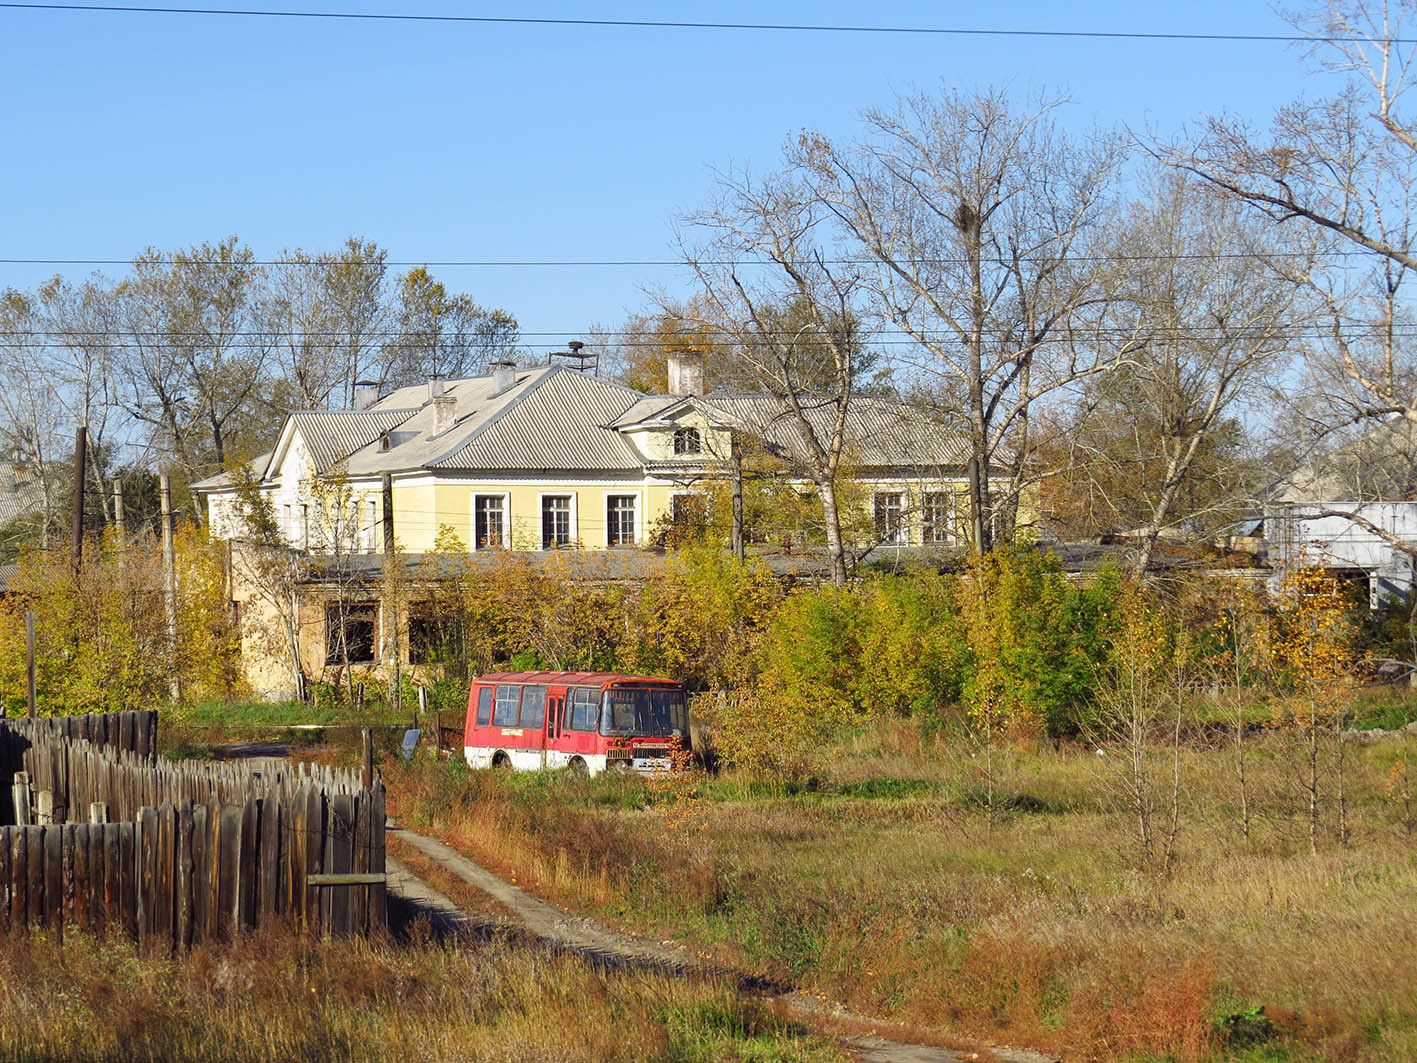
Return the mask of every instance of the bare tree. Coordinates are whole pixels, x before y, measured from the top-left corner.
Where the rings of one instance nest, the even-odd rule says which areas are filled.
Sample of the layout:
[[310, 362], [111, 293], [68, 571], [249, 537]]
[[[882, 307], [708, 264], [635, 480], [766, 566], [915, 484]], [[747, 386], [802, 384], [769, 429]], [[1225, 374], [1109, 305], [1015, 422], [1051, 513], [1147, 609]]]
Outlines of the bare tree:
[[[1289, 277], [1314, 303], [1323, 323], [1310, 376], [1312, 402], [1297, 408], [1311, 430], [1311, 444], [1357, 425], [1369, 428], [1393, 416], [1417, 423], [1417, 365], [1412, 358], [1409, 276], [1417, 264], [1417, 130], [1405, 110], [1405, 95], [1412, 86], [1414, 47], [1403, 27], [1413, 3], [1371, 3], [1366, 0], [1331, 0], [1292, 20], [1315, 41], [1311, 53], [1322, 69], [1348, 78], [1345, 88], [1326, 99], [1297, 101], [1279, 111], [1267, 133], [1228, 117], [1210, 118], [1192, 142], [1154, 145], [1153, 151], [1168, 164], [1193, 174], [1281, 227], [1305, 231], [1322, 253], [1292, 262]], [[1417, 555], [1417, 548], [1358, 508], [1323, 512], [1342, 516], [1401, 551]]]
[[0, 293], [0, 370], [7, 384], [0, 391], [0, 432], [10, 459], [38, 484], [41, 506], [40, 545], [47, 547], [50, 526], [59, 509], [61, 488], [59, 478], [62, 471], [72, 467], [65, 463], [67, 442], [72, 440], [72, 425], [57, 392], [47, 363], [48, 352], [34, 299], [12, 289]]
[[1020, 110], [997, 90], [975, 96], [948, 91], [902, 98], [893, 109], [867, 112], [867, 137], [855, 145], [838, 147], [819, 134], [802, 135], [793, 156], [816, 198], [832, 212], [867, 262], [862, 278], [880, 315], [920, 351], [919, 364], [940, 380], [938, 395], [945, 412], [964, 426], [970, 445], [969, 483], [971, 539], [977, 552], [990, 550], [996, 531], [1010, 537], [1034, 442], [1029, 421], [1040, 398], [1114, 362], [1120, 352], [1092, 330], [1106, 297], [1103, 268], [1088, 257], [1111, 214], [1111, 183], [1122, 153], [1115, 137], [1071, 141], [1053, 125], [1054, 102], [1039, 100]]
[[703, 299], [678, 312], [690, 314], [701, 330], [728, 340], [769, 402], [738, 406], [744, 430], [767, 439], [784, 428], [791, 439], [782, 455], [816, 486], [822, 500], [828, 556], [835, 585], [843, 586], [848, 576], [839, 495], [848, 440], [849, 409], [866, 354], [854, 301], [859, 287], [853, 269], [834, 266], [822, 249], [819, 230], [830, 217], [797, 174], [789, 171], [758, 180], [746, 174], [720, 177], [720, 199], [687, 219], [709, 238], [703, 247], [681, 246], [703, 289]]
[[[1296, 346], [1296, 327], [1302, 315], [1300, 292], [1286, 277], [1303, 251], [1248, 215], [1240, 206], [1173, 172], [1155, 179], [1148, 198], [1136, 205], [1112, 248], [1118, 261], [1128, 263], [1112, 304], [1113, 328], [1133, 341], [1131, 357], [1112, 372], [1086, 380], [1076, 413], [1063, 436], [1070, 461], [1061, 463], [1063, 490], [1092, 509], [1093, 519], [1143, 531], [1133, 566], [1138, 575], [1148, 570], [1158, 538], [1166, 528], [1183, 527], [1201, 535], [1251, 509], [1255, 492], [1244, 427], [1270, 380], [1283, 375]], [[1283, 262], [1282, 272], [1269, 267], [1276, 260]]]
[[90, 476], [105, 519], [111, 521], [114, 516], [107, 486], [106, 463], [111, 460], [115, 433], [121, 413], [118, 401], [116, 370], [120, 340], [113, 288], [97, 274], [77, 287], [56, 276], [40, 288], [37, 294], [38, 320], [45, 333], [53, 383], [72, 424], [86, 426], [88, 436], [86, 478]]

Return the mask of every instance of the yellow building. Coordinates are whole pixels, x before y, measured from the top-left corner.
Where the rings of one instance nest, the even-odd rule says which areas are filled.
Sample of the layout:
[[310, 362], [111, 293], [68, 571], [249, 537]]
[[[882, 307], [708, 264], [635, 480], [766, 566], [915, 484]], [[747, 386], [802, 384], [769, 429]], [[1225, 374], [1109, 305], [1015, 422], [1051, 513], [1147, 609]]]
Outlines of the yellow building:
[[[453, 541], [474, 554], [486, 551], [601, 550], [650, 546], [680, 517], [701, 513], [705, 491], [734, 477], [745, 453], [754, 454], [754, 472], [805, 499], [813, 496], [808, 434], [778, 398], [747, 395], [702, 395], [701, 368], [671, 358], [671, 395], [646, 395], [561, 365], [529, 369], [497, 368], [490, 375], [402, 388], [384, 397], [365, 390], [360, 410], [295, 412], [287, 420], [272, 450], [250, 466], [246, 484], [226, 473], [194, 485], [206, 499], [210, 529], [219, 539], [250, 539], [245, 519], [252, 490], [264, 499], [284, 544], [305, 555], [359, 558], [370, 572], [391, 528], [399, 550], [413, 558]], [[963, 442], [905, 403], [854, 397], [845, 424], [843, 519], [856, 552], [954, 546], [965, 510]], [[833, 408], [827, 403], [806, 412], [819, 436], [828, 437]], [[361, 628], [359, 642], [376, 658], [382, 638]], [[259, 691], [274, 693], [276, 681], [252, 676]], [[252, 617], [270, 611], [248, 595]], [[304, 656], [322, 659], [313, 645]]]

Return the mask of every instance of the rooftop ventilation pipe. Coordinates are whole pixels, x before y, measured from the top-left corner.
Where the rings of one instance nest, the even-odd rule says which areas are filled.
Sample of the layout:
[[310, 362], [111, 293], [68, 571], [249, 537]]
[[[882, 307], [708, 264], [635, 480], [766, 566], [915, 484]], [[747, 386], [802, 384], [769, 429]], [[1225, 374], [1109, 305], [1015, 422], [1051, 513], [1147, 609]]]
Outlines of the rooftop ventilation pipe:
[[380, 389], [377, 383], [365, 380], [356, 381], [353, 394], [354, 400], [354, 406], [356, 410], [368, 410], [380, 399]]
[[515, 386], [517, 382], [516, 368], [513, 362], [498, 362], [492, 364], [492, 385], [491, 398], [502, 394]]

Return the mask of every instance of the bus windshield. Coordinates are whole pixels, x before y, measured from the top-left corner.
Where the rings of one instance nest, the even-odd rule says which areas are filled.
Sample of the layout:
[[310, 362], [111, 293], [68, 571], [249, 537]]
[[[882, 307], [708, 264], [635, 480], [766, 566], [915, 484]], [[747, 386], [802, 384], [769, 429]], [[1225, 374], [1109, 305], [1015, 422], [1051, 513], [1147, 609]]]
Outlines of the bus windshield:
[[605, 692], [600, 727], [601, 735], [685, 736], [689, 732], [684, 691], [677, 689], [655, 688], [612, 688]]

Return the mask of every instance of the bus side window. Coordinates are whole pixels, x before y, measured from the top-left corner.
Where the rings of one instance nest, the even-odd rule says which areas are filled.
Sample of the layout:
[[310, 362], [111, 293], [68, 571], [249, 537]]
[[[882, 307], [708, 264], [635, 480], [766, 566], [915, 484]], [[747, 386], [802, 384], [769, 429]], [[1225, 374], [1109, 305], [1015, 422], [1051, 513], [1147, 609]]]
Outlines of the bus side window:
[[490, 725], [493, 696], [493, 688], [489, 686], [479, 687], [478, 693], [476, 717], [476, 725], [483, 727]]
[[573, 689], [569, 700], [570, 724], [571, 729], [584, 732], [592, 732], [596, 730], [599, 705], [598, 691], [593, 688], [579, 687]]
[[522, 689], [519, 685], [511, 684], [499, 684], [497, 688], [495, 708], [493, 719], [494, 726], [508, 728], [517, 726], [519, 706]]
[[541, 729], [544, 721], [547, 692], [546, 686], [526, 686], [523, 691], [519, 726], [523, 729]]

